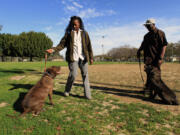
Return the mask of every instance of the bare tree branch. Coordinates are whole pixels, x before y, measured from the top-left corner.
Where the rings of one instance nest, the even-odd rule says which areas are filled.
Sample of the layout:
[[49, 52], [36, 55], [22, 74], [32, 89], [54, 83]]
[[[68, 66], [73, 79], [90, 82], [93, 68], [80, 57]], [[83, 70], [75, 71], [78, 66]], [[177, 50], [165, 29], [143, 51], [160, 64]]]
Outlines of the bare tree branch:
[[0, 27], [0, 31], [1, 31], [3, 26], [1, 24]]

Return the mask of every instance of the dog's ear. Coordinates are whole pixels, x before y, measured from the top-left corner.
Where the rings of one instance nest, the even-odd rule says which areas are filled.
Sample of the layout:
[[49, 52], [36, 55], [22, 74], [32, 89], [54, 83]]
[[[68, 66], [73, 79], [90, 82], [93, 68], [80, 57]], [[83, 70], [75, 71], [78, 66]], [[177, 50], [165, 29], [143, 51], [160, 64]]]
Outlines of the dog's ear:
[[60, 74], [61, 68], [62, 67], [58, 66], [57, 69], [56, 73], [59, 74]]
[[53, 69], [52, 68], [48, 68], [46, 71], [47, 73], [52, 74], [53, 73]]
[[61, 67], [59, 66], [53, 66], [51, 67], [53, 71], [57, 74], [60, 74]]

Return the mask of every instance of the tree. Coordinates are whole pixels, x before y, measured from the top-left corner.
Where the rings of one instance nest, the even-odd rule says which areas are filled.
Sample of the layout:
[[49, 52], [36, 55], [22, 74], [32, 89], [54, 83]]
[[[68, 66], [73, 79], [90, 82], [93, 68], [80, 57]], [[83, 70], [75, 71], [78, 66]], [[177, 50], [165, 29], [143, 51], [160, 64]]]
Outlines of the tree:
[[108, 53], [108, 56], [112, 57], [112, 59], [118, 59], [123, 61], [127, 61], [132, 59], [136, 59], [137, 48], [134, 48], [128, 45], [126, 45], [116, 48], [111, 49]]
[[4, 56], [11, 56], [18, 57], [16, 56], [22, 57], [27, 56], [25, 57], [30, 57], [31, 62], [32, 60], [32, 58], [35, 57], [40, 57], [40, 58], [44, 57], [45, 50], [51, 48], [53, 43], [50, 38], [45, 35], [45, 33], [39, 32], [34, 32], [33, 31], [26, 33], [27, 32], [23, 32], [19, 35], [5, 34], [0, 34], [0, 54]]
[[40, 58], [44, 57], [45, 50], [46, 50], [52, 47], [53, 43], [51, 39], [47, 36], [44, 34], [46, 33], [38, 32], [39, 33], [32, 31], [25, 34], [27, 35], [24, 45], [24, 47], [25, 53], [24, 51], [24, 56], [26, 56], [30, 57], [30, 61], [32, 61], [32, 57], [40, 57]]
[[3, 55], [6, 56], [11, 56], [11, 50], [10, 47], [11, 49], [10, 45], [11, 47], [13, 43], [13, 36], [10, 34], [1, 34], [1, 40], [2, 40], [0, 45], [3, 50]]
[[0, 27], [0, 31], [1, 31], [3, 26], [1, 24]]
[[1, 37], [1, 33], [0, 35], [0, 56], [3, 56], [3, 52], [2, 43], [3, 41]]
[[175, 55], [180, 57], [180, 42], [179, 40], [176, 44], [175, 42], [175, 46], [174, 49], [175, 47], [174, 52]]
[[165, 57], [168, 58], [172, 56], [179, 56], [180, 58], [180, 41], [176, 42], [178, 43], [169, 43], [167, 46], [166, 50]]

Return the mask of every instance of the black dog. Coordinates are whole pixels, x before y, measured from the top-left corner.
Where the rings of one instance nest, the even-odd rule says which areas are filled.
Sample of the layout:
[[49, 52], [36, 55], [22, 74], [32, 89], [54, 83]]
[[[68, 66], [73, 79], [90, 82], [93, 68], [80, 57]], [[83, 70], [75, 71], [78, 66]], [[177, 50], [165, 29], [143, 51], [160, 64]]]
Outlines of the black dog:
[[177, 98], [174, 92], [168, 88], [168, 87], [161, 79], [161, 77], [159, 69], [155, 67], [150, 66], [147, 66], [146, 65], [145, 70], [147, 74], [148, 79], [149, 77], [148, 82], [148, 87], [150, 91], [150, 99], [154, 99], [156, 96], [157, 95], [167, 104], [175, 105], [179, 105]]

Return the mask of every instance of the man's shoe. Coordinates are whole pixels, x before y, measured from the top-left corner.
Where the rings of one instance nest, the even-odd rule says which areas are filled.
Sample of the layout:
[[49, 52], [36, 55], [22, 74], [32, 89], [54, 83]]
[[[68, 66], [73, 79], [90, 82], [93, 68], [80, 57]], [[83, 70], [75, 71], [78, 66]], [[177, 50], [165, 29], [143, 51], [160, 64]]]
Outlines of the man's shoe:
[[145, 97], [149, 97], [151, 92], [151, 91], [149, 87], [145, 87], [143, 91], [144, 91], [144, 95]]
[[68, 92], [64, 92], [64, 96], [67, 97], [69, 96], [69, 93]]

